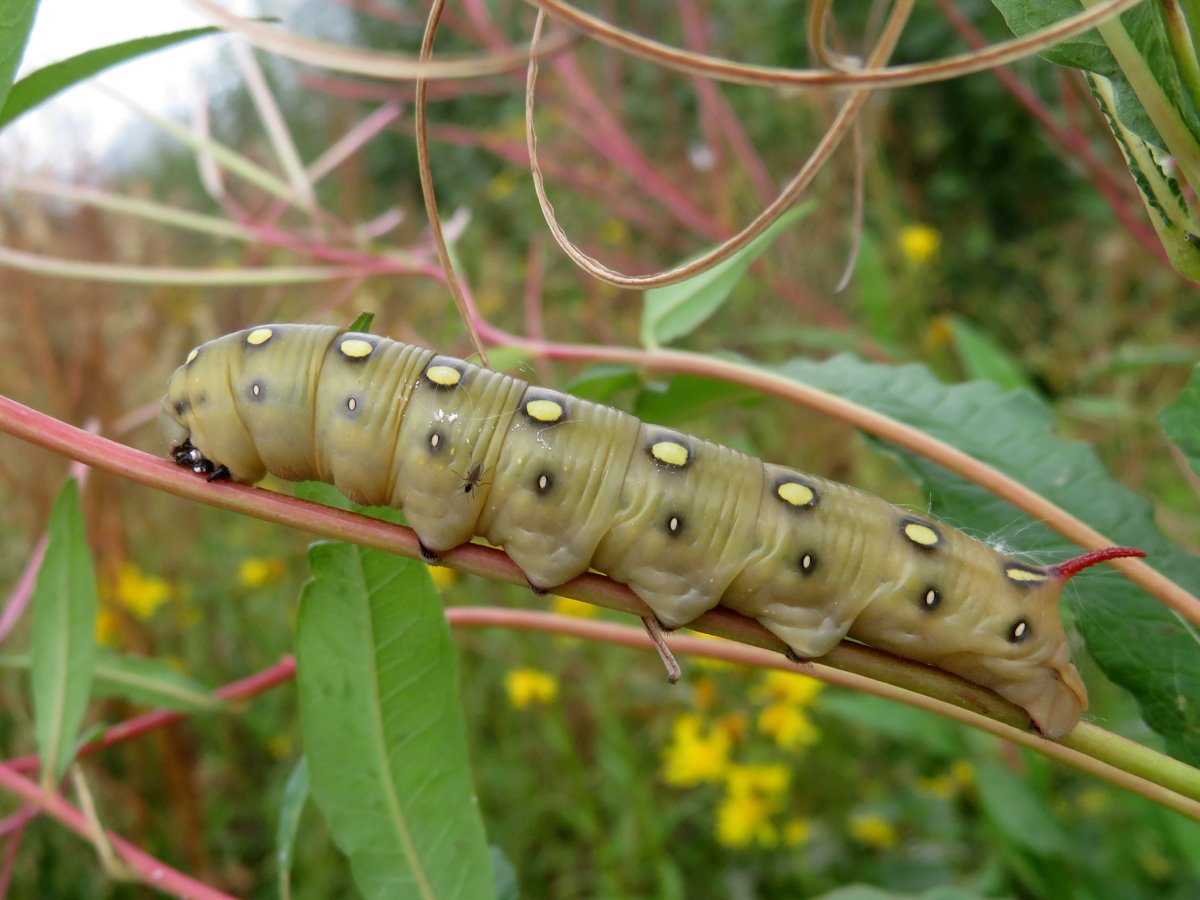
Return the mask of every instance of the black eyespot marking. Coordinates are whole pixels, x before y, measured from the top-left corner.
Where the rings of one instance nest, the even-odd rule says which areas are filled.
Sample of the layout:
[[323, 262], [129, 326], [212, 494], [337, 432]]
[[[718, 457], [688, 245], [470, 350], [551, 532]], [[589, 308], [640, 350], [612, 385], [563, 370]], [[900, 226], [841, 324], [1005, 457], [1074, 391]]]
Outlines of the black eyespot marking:
[[444, 435], [438, 430], [434, 430], [429, 433], [427, 442], [430, 452], [435, 454], [440, 452], [444, 443]]
[[682, 517], [676, 514], [671, 514], [666, 521], [666, 526], [668, 534], [673, 537], [677, 537], [682, 533], [684, 526], [684, 522]]
[[1017, 620], [1009, 629], [1007, 635], [1007, 640], [1011, 643], [1015, 644], [1020, 643], [1026, 640], [1030, 637], [1032, 630], [1027, 620], [1022, 618]]
[[799, 567], [802, 574], [806, 576], [810, 575], [814, 572], [817, 565], [817, 560], [815, 555], [810, 552], [806, 552], [799, 558]]
[[942, 600], [941, 593], [932, 587], [928, 587], [921, 595], [919, 604], [921, 609], [926, 612], [931, 612], [941, 604]]
[[541, 472], [535, 481], [535, 491], [542, 496], [549, 492], [553, 485], [553, 479], [549, 472]]
[[247, 396], [251, 401], [260, 402], [264, 400], [267, 392], [266, 387], [262, 382], [252, 382], [247, 389]]
[[185, 415], [189, 410], [191, 406], [190, 401], [186, 400], [181, 400], [175, 403], [174, 408], [176, 415], [181, 416]]
[[932, 551], [940, 546], [943, 539], [938, 529], [928, 522], [914, 517], [908, 517], [900, 520], [900, 530], [902, 535], [915, 546], [921, 550]]
[[345, 409], [352, 417], [358, 415], [360, 411], [358, 398], [354, 396], [349, 396], [345, 402]]

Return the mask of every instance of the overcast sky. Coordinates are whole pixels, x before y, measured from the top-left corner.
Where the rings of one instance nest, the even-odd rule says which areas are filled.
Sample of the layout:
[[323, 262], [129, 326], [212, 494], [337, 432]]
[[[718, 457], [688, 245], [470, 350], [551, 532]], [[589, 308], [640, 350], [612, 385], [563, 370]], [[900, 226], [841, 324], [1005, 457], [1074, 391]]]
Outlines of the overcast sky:
[[[51, 170], [60, 174], [91, 170], [93, 161], [104, 156], [132, 115], [122, 105], [85, 84], [58, 96], [0, 132], [0, 169]], [[42, 0], [21, 69], [23, 75], [47, 63], [62, 60], [83, 51], [130, 39], [208, 24], [180, 0]], [[220, 38], [196, 40], [123, 65], [100, 76], [104, 84], [159, 111], [189, 108], [197, 74], [213, 55]]]

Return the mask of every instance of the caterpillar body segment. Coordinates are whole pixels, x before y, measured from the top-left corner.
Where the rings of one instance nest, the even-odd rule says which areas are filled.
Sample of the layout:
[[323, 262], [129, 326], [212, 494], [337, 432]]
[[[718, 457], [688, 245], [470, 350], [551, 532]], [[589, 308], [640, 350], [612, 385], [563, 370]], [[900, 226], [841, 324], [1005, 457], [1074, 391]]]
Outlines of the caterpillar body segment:
[[423, 547], [436, 555], [479, 535], [504, 548], [536, 588], [552, 588], [594, 567], [630, 586], [668, 627], [683, 625], [719, 603], [757, 619], [802, 658], [820, 657], [847, 635], [899, 655], [938, 666], [991, 688], [1026, 709], [1041, 732], [1055, 738], [1071, 729], [1087, 706], [1086, 690], [1069, 658], [1056, 600], [1067, 576], [1101, 559], [1141, 553], [1117, 547], [1054, 567], [1029, 566], [931, 518], [912, 515], [857, 489], [758, 460], [717, 444], [643, 422], [626, 413], [381, 337], [314, 325], [263, 325], [197, 347], [170, 379], [160, 421], [176, 461], [208, 474], [223, 467], [238, 481], [255, 482], [268, 472], [283, 478], [326, 480], [356, 502], [402, 506]]

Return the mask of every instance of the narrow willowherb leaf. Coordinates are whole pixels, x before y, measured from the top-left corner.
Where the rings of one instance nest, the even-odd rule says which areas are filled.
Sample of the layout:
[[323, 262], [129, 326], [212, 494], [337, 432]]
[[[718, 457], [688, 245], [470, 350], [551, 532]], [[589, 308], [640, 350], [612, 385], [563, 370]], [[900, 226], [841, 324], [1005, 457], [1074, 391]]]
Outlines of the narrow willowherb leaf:
[[335, 842], [347, 856], [358, 888], [365, 897], [486, 898], [494, 895], [491, 862], [469, 772], [465, 731], [458, 696], [454, 654], [440, 600], [422, 564], [380, 552], [342, 544], [319, 544], [309, 550], [313, 577], [303, 592], [297, 626], [297, 672], [305, 749], [312, 795], [327, 822]]
[[165, 659], [122, 654], [103, 648], [98, 648], [93, 672], [95, 693], [99, 696], [120, 696], [132, 702], [156, 708], [192, 712], [210, 712], [222, 709], [226, 703], [203, 684], [179, 671]]
[[310, 795], [307, 762], [306, 757], [300, 757], [287, 781], [280, 807], [278, 824], [276, 832], [276, 856], [280, 900], [291, 900], [291, 868], [300, 820]]
[[53, 508], [47, 530], [49, 542], [33, 595], [31, 674], [37, 743], [42, 763], [42, 786], [52, 791], [70, 764], [92, 683], [97, 595], [92, 557], [87, 542], [76, 481], [68, 480]]
[[720, 308], [754, 261], [766, 251], [781, 232], [811, 212], [815, 205], [806, 203], [787, 212], [761, 234], [731, 257], [684, 281], [645, 291], [641, 328], [641, 341], [644, 346], [654, 347], [686, 335], [701, 324]]
[[5, 3], [0, 20], [0, 112], [5, 109], [15, 76], [23, 56], [38, 8], [38, 0], [13, 0]]
[[[221, 33], [221, 28], [203, 27], [129, 40], [84, 52], [65, 60], [42, 67], [13, 84], [5, 99], [4, 92], [0, 90], [0, 128], [57, 94], [114, 66], [167, 47], [201, 37]], [[16, 36], [0, 26], [0, 67], [3, 63], [7, 40]], [[29, 5], [31, 18], [35, 3]]]

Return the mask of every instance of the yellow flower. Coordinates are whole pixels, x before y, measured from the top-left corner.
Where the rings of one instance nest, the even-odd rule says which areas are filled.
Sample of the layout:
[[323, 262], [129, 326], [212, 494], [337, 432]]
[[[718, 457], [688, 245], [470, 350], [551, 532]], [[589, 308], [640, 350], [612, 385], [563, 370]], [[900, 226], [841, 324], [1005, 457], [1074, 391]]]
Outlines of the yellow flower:
[[601, 240], [609, 246], [613, 246], [625, 243], [628, 239], [629, 235], [628, 229], [624, 222], [618, 219], [608, 219], [603, 224], [601, 228]]
[[790, 780], [790, 770], [785, 766], [777, 764], [763, 765], [731, 765], [726, 776], [727, 794], [718, 808], [717, 839], [728, 847], [747, 847], [755, 843], [765, 847], [776, 846], [780, 837], [771, 819], [782, 807]]
[[808, 676], [779, 670], [771, 670], [765, 674], [761, 685], [755, 693], [753, 698], [760, 702], [775, 702], [792, 704], [801, 708], [811, 705], [824, 687], [823, 682]]
[[443, 591], [455, 582], [457, 575], [455, 570], [440, 566], [433, 566], [429, 568], [430, 577], [435, 587], [438, 591]]
[[784, 823], [784, 844], [791, 847], [798, 847], [803, 844], [807, 844], [812, 835], [812, 823], [804, 818], [791, 818]]
[[517, 178], [511, 170], [505, 169], [495, 175], [486, 186], [485, 193], [488, 199], [493, 202], [499, 202], [510, 196], [517, 186]]
[[941, 775], [930, 777], [919, 777], [916, 781], [916, 792], [941, 800], [949, 800], [956, 794], [958, 787], [957, 783], [950, 777], [946, 775]]
[[821, 733], [813, 724], [803, 709], [779, 701], [766, 707], [758, 714], [758, 730], [773, 739], [777, 745], [786, 750], [791, 750], [815, 745], [820, 739]]
[[808, 842], [811, 836], [812, 825], [809, 820], [801, 818], [791, 818], [784, 824], [783, 833], [783, 842], [789, 846], [799, 846]]
[[769, 801], [758, 795], [729, 793], [719, 805], [717, 815], [717, 839], [723, 845], [734, 848], [744, 848], [756, 843], [765, 847], [775, 846], [778, 842], [778, 835], [770, 820], [773, 811]]
[[599, 615], [599, 608], [594, 605], [573, 599], [555, 595], [553, 599], [552, 609], [556, 614], [582, 618], [593, 618]]
[[672, 739], [664, 751], [662, 778], [667, 784], [678, 787], [691, 787], [704, 782], [718, 781], [729, 768], [730, 735], [719, 724], [704, 730], [700, 716], [693, 714], [685, 714], [677, 717], [673, 724]]
[[852, 815], [849, 824], [849, 832], [852, 838], [866, 845], [881, 849], [890, 849], [899, 843], [899, 836], [896, 830], [888, 821], [878, 814], [874, 813]]
[[149, 619], [161, 605], [165, 603], [172, 595], [171, 585], [164, 579], [153, 576], [146, 576], [137, 567], [130, 563], [123, 563], [118, 570], [116, 578], [107, 593], [113, 602], [127, 610], [136, 617], [144, 621]]
[[717, 687], [715, 681], [709, 677], [699, 677], [692, 680], [693, 700], [696, 707], [702, 711], [712, 708], [717, 698]]
[[951, 767], [950, 774], [952, 779], [957, 783], [960, 788], [965, 790], [973, 787], [975, 783], [975, 770], [972, 764], [965, 760], [956, 760]]
[[292, 744], [290, 739], [287, 735], [281, 734], [277, 734], [268, 738], [265, 749], [270, 756], [275, 759], [283, 759], [291, 756], [292, 752]]
[[730, 765], [726, 778], [730, 794], [755, 794], [768, 799], [775, 803], [781, 803], [789, 787], [791, 774], [790, 768], [782, 764], [760, 764], [756, 765]]
[[508, 671], [504, 678], [505, 687], [509, 697], [510, 704], [516, 709], [523, 709], [535, 704], [549, 704], [557, 698], [558, 686], [553, 675], [531, 668], [519, 668]]
[[931, 226], [924, 224], [912, 224], [902, 227], [899, 236], [899, 243], [902, 254], [913, 264], [922, 265], [929, 262], [937, 255], [940, 248], [941, 238], [940, 232]]
[[119, 643], [120, 625], [118, 615], [105, 603], [98, 608], [95, 624], [95, 633], [97, 642], [111, 647], [117, 647]]
[[283, 561], [277, 558], [259, 558], [254, 557], [244, 559], [239, 563], [237, 579], [240, 585], [246, 588], [254, 589], [281, 578], [285, 572], [285, 567]]

